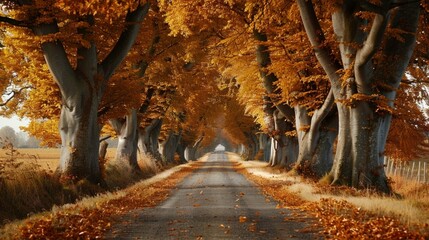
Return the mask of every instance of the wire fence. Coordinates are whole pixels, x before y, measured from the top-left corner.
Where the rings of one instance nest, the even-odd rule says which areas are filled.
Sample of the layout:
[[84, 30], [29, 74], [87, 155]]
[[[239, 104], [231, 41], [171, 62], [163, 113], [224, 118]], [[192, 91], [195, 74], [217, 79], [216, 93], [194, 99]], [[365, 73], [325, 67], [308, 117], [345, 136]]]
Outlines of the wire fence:
[[395, 161], [386, 158], [385, 163], [385, 171], [388, 176], [400, 176], [408, 180], [413, 181], [424, 184], [424, 183], [429, 184], [429, 163], [425, 161], [417, 161], [405, 162]]

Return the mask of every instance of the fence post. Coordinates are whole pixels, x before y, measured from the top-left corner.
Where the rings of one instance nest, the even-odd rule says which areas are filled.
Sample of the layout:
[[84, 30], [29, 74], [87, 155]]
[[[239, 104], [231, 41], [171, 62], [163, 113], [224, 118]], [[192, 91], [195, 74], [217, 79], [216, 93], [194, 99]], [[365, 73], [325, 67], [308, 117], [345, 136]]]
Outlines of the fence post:
[[388, 157], [384, 157], [384, 169], [387, 176], [389, 174], [388, 169], [389, 171], [389, 162], [387, 158]]
[[423, 166], [424, 172], [423, 173], [424, 183], [427, 183], [426, 174], [427, 174], [426, 167], [427, 163], [425, 161], [424, 163], [424, 168]]
[[414, 173], [415, 163], [414, 160], [412, 165], [411, 176], [412, 174], [411, 180], [413, 180], [415, 176]]
[[411, 178], [411, 173], [410, 175], [411, 171], [410, 173], [411, 169], [411, 167], [412, 166], [408, 165], [407, 174], [407, 179], [410, 180]]
[[421, 163], [419, 160], [418, 169], [418, 173], [417, 180], [420, 184], [421, 178], [420, 179], [421, 168]]

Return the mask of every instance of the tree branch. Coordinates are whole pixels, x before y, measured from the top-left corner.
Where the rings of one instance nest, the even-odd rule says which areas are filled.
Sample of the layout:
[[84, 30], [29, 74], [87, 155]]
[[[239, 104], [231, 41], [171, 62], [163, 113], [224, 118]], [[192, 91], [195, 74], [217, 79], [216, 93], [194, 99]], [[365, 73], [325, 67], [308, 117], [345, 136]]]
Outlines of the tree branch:
[[[324, 34], [319, 22], [316, 16], [313, 5], [312, 1], [306, 0], [297, 0], [299, 8], [302, 21], [306, 32], [312, 46], [315, 52], [317, 58], [322, 67], [329, 78], [332, 86], [339, 90], [341, 89], [340, 77], [337, 71], [341, 69], [341, 65], [337, 61], [331, 57], [330, 52], [331, 52], [327, 45], [323, 44], [325, 40]], [[335, 96], [335, 98], [339, 98], [341, 96]], [[338, 91], [334, 91], [334, 94]]]
[[[67, 54], [63, 45], [60, 41], [56, 40], [52, 42], [46, 42], [42, 43], [42, 49], [46, 63], [47, 63], [48, 67], [60, 89], [63, 97], [67, 97], [75, 93], [78, 87], [77, 79], [74, 71], [68, 59]], [[33, 28], [34, 33], [38, 36], [45, 36], [51, 34], [59, 33], [59, 29], [56, 22], [46, 24], [41, 24], [34, 27]]]
[[[276, 96], [280, 96], [280, 89], [275, 87], [275, 84], [278, 80], [277, 76], [273, 73], [268, 72], [267, 67], [271, 64], [271, 60], [269, 50], [267, 46], [260, 43], [256, 48], [256, 56], [259, 68], [260, 74], [264, 82], [264, 86], [271, 100], [274, 105], [285, 117], [289, 122], [294, 122], [294, 109], [287, 104], [283, 103], [279, 103]], [[261, 42], [266, 42], [267, 38], [266, 34], [258, 31], [255, 28], [254, 33], [254, 38]]]
[[32, 86], [27, 86], [23, 87], [18, 90], [12, 90], [11, 94], [13, 95], [11, 96], [7, 99], [4, 102], [0, 103], [0, 107], [6, 106], [16, 95], [20, 94], [23, 90], [33, 88]]
[[2, 16], [0, 16], [0, 22], [7, 23], [14, 26], [20, 27], [31, 28], [31, 25], [28, 24], [22, 21], [17, 20], [10, 18]]
[[156, 49], [156, 45], [160, 42], [161, 37], [160, 36], [159, 26], [157, 20], [155, 19], [153, 23], [153, 26], [155, 30], [155, 33], [150, 46], [148, 50], [148, 59], [147, 61], [143, 59], [138, 64], [139, 72], [138, 70], [138, 75], [139, 77], [143, 77], [144, 76], [147, 69], [152, 58], [154, 57]]
[[145, 113], [147, 110], [150, 104], [150, 101], [155, 91], [155, 89], [153, 88], [149, 88], [147, 92], [146, 97], [143, 103], [140, 107], [139, 109], [139, 113]]
[[331, 88], [323, 104], [320, 108], [315, 111], [313, 116], [311, 119], [311, 130], [319, 130], [322, 122], [331, 111], [334, 105], [335, 100], [334, 97], [332, 88]]
[[386, 42], [383, 46], [383, 53], [387, 64], [383, 64], [381, 68], [376, 69], [376, 76], [383, 80], [383, 83], [389, 85], [390, 87], [385, 94], [392, 91], [391, 89], [397, 89], [402, 79], [410, 60], [416, 43], [416, 34], [418, 27], [420, 11], [420, 7], [419, 2], [406, 2], [409, 4], [405, 4], [398, 8], [390, 21], [390, 28], [399, 29], [404, 33], [401, 40], [391, 36], [387, 38]]
[[397, 8], [395, 7], [400, 7], [408, 4], [419, 3], [420, 3], [420, 0], [415, 0], [413, 1], [408, 1], [400, 2], [392, 3], [390, 7], [390, 9]]
[[378, 14], [383, 14], [383, 12], [385, 12], [383, 8], [377, 5], [371, 3], [367, 1], [359, 1], [359, 4], [360, 8], [366, 11]]
[[111, 138], [113, 136], [110, 135], [108, 135], [104, 137], [100, 139], [99, 138], [99, 142], [101, 142]]
[[127, 14], [126, 19], [127, 28], [123, 31], [117, 42], [111, 51], [101, 64], [103, 70], [104, 76], [104, 81], [106, 81], [110, 78], [114, 71], [119, 65], [126, 56], [134, 43], [140, 29], [141, 22], [148, 13], [150, 6], [149, 2], [144, 4], [145, 5], [138, 6], [136, 10]]
[[360, 68], [366, 64], [374, 55], [380, 46], [386, 29], [388, 24], [389, 19], [389, 15], [385, 11], [384, 13], [376, 15], [373, 22], [370, 32], [365, 42], [363, 47], [357, 51], [356, 56], [356, 60], [355, 64], [357, 68]]

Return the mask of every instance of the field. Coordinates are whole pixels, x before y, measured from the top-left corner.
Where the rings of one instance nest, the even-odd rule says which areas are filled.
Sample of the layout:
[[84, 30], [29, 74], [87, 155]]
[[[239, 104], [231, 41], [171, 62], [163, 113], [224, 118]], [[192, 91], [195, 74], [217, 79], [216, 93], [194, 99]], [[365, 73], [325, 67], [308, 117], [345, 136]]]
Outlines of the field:
[[[60, 155], [60, 148], [24, 148], [22, 149], [15, 149], [18, 151], [14, 154], [18, 160], [29, 163], [34, 163], [40, 166], [43, 170], [54, 171], [58, 167]], [[115, 155], [116, 148], [108, 148], [107, 155], [106, 157], [109, 159], [113, 159]], [[0, 158], [4, 158], [9, 156], [11, 151], [7, 151], [3, 149], [0, 149]]]

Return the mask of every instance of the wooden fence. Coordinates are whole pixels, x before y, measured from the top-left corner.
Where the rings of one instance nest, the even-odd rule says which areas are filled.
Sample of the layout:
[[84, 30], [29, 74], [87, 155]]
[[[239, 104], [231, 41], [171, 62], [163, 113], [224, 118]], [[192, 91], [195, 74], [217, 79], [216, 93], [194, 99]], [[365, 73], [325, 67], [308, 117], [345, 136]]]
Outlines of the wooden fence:
[[398, 162], [396, 162], [386, 158], [385, 161], [385, 171], [388, 176], [400, 176], [404, 178], [409, 180], [414, 181], [421, 183], [429, 183], [429, 163], [425, 161]]

